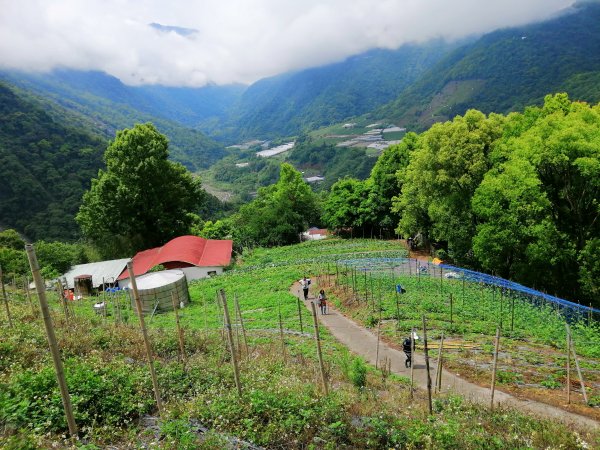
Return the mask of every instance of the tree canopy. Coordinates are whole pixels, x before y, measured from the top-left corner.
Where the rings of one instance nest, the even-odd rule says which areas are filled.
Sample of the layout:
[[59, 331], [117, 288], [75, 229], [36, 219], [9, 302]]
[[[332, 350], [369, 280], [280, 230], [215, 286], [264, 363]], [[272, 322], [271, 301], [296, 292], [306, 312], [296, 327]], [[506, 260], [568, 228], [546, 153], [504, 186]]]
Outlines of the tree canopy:
[[317, 221], [320, 215], [319, 207], [314, 194], [299, 172], [288, 163], [281, 164], [279, 180], [273, 185], [259, 189], [256, 199], [242, 207], [237, 215], [232, 218], [234, 234], [237, 241], [245, 244], [269, 246], [289, 244], [299, 241], [299, 234]]
[[161, 245], [172, 238], [189, 232], [193, 218], [191, 214], [197, 210], [205, 199], [199, 179], [193, 177], [181, 164], [167, 160], [169, 153], [167, 140], [151, 123], [135, 125], [132, 129], [125, 129], [117, 132], [115, 140], [110, 143], [104, 155], [107, 170], [99, 170], [97, 178], [93, 179], [91, 189], [84, 194], [83, 201], [76, 218], [85, 236], [89, 239], [107, 256], [115, 257], [132, 254], [139, 250]]
[[488, 271], [567, 298], [595, 301], [600, 290], [599, 248], [600, 244], [600, 106], [570, 101], [566, 93], [546, 96], [543, 107], [527, 107], [523, 113], [485, 115], [474, 109], [447, 122], [437, 124], [419, 135], [408, 134], [401, 145], [387, 150], [379, 159], [369, 179], [364, 182], [347, 179], [335, 183], [324, 203], [325, 221], [333, 228], [376, 226], [393, 219], [399, 233], [409, 237], [419, 234], [436, 245], [438, 256], [465, 266]]

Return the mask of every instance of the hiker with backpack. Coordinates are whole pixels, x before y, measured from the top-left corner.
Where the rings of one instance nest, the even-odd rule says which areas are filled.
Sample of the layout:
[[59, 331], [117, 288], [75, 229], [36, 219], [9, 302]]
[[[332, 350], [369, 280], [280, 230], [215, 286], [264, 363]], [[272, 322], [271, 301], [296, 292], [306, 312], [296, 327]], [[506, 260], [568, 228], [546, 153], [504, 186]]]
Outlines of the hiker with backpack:
[[321, 311], [321, 314], [327, 314], [326, 311], [326, 306], [327, 306], [326, 302], [326, 298], [325, 291], [321, 289], [318, 296], [318, 305]]
[[300, 284], [301, 284], [304, 296], [304, 300], [308, 300], [309, 288], [310, 283], [311, 285], [311, 280], [304, 276], [303, 279], [300, 280]]

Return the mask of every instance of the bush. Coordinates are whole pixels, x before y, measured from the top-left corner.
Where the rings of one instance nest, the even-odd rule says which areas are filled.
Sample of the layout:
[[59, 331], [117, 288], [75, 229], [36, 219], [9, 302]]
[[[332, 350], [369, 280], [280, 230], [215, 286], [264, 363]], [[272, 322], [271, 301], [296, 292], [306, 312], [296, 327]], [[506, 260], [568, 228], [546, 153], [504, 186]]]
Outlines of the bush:
[[353, 360], [352, 367], [350, 373], [350, 379], [354, 386], [361, 390], [366, 386], [367, 371], [367, 367], [364, 361], [358, 357]]
[[[143, 414], [151, 411], [154, 401], [145, 368], [133, 366], [117, 361], [107, 364], [102, 361], [93, 359], [86, 361], [67, 360], [65, 364], [65, 372], [76, 422], [80, 428], [95, 425], [123, 426]], [[53, 367], [48, 365], [38, 371], [26, 370], [18, 374], [0, 389], [0, 422], [11, 428], [29, 427], [59, 432], [65, 431], [67, 427], [64, 411]]]

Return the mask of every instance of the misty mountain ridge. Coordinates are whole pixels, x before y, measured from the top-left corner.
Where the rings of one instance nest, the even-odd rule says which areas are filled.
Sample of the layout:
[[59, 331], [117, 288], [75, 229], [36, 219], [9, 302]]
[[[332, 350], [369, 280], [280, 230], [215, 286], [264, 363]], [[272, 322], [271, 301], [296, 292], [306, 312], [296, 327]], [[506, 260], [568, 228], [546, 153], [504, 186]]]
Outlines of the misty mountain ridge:
[[600, 2], [596, 0], [584, 2], [579, 2], [553, 19], [520, 27], [497, 30], [457, 49], [445, 57], [393, 101], [369, 114], [371, 118], [385, 118], [411, 129], [424, 130], [433, 123], [447, 120], [473, 107], [486, 113], [518, 111], [531, 104], [541, 105], [546, 94], [566, 91], [572, 99], [594, 103], [600, 100]]
[[[61, 69], [45, 74], [0, 71], [0, 77], [22, 88], [50, 98], [61, 105], [89, 118], [109, 137], [118, 129], [140, 122], [153, 121], [171, 140], [174, 158], [191, 167], [207, 167], [224, 155], [223, 148], [202, 134], [206, 133], [226, 144], [257, 138], [269, 139], [294, 135], [327, 125], [347, 121], [362, 115], [375, 121], [383, 120], [417, 130], [425, 129], [436, 121], [446, 120], [473, 107], [486, 112], [505, 112], [520, 110], [528, 104], [539, 104], [547, 93], [566, 91], [574, 98], [592, 102], [600, 100], [600, 1], [594, 0], [578, 3], [551, 20], [521, 27], [501, 29], [467, 41], [451, 43], [436, 40], [421, 44], [407, 44], [395, 50], [374, 49], [336, 63], [282, 74], [259, 80], [251, 85], [206, 86], [201, 88], [184, 88], [155, 85], [127, 86], [116, 78], [102, 72]], [[150, 24], [164, 32], [178, 32], [167, 25]]]

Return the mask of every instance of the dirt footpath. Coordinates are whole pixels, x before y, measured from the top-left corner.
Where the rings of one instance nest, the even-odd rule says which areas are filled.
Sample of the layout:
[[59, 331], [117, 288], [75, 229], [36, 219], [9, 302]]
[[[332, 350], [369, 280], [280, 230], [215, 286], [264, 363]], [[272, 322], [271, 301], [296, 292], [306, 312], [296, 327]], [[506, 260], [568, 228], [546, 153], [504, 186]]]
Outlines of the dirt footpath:
[[[371, 364], [375, 365], [377, 349], [377, 335], [358, 325], [335, 310], [328, 301], [328, 314], [322, 315], [318, 311], [318, 317], [321, 324], [325, 326], [336, 339], [354, 353], [361, 356]], [[600, 423], [592, 419], [569, 412], [553, 406], [538, 402], [518, 399], [495, 388], [494, 404], [508, 406], [541, 417], [555, 419], [579, 429], [596, 429], [600, 428]], [[444, 369], [442, 375], [442, 392], [456, 393], [471, 401], [489, 406], [491, 397], [491, 390], [471, 383]], [[405, 368], [406, 357], [402, 351], [392, 348], [383, 342], [379, 343], [379, 363], [387, 358], [391, 363], [391, 371], [399, 375], [410, 377], [410, 369]], [[414, 378], [415, 386], [427, 390], [427, 383], [424, 356], [417, 352], [414, 356]], [[304, 302], [299, 283], [294, 283], [290, 290], [291, 294], [300, 298], [310, 311], [310, 302], [316, 300], [312, 292], [308, 300]], [[436, 369], [436, 361], [430, 358], [430, 374], [433, 379]]]

